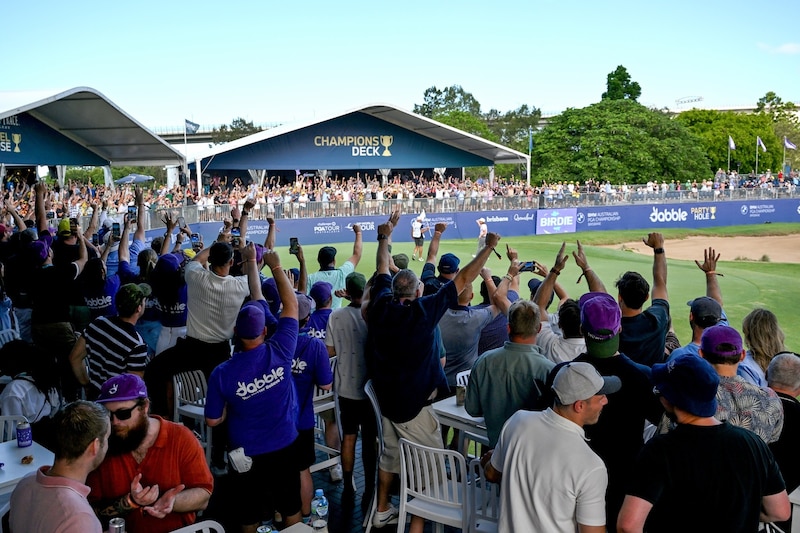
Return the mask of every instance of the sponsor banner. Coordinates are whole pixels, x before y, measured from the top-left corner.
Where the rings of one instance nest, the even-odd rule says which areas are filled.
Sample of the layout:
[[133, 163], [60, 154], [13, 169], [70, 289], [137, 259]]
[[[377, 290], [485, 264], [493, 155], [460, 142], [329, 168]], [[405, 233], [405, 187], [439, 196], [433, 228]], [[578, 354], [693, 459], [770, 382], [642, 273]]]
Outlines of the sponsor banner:
[[[478, 231], [477, 219], [484, 218], [490, 231], [506, 237], [566, 233], [600, 230], [686, 228], [695, 228], [783, 222], [800, 222], [800, 199], [781, 199], [779, 200], [733, 201], [687, 204], [629, 205], [588, 207], [558, 209], [454, 212], [450, 213], [426, 213], [423, 225], [429, 229], [424, 234], [426, 245], [432, 236], [435, 224], [441, 222], [448, 224], [442, 240], [463, 239], [477, 239]], [[364, 242], [375, 242], [379, 225], [388, 221], [385, 215], [351, 217], [333, 217], [310, 219], [278, 219], [277, 246], [288, 246], [290, 237], [297, 237], [301, 244], [316, 245], [353, 242], [353, 224], [361, 225]], [[402, 214], [392, 236], [393, 242], [411, 242], [411, 223], [419, 214]], [[201, 234], [207, 247], [215, 240], [222, 225], [221, 221], [192, 224], [192, 230]], [[269, 227], [266, 221], [254, 220], [248, 222], [248, 239], [258, 243], [264, 243]], [[162, 228], [146, 231], [147, 241], [164, 233]], [[345, 260], [352, 253], [349, 248], [340, 252]]]
[[100, 166], [108, 164], [108, 161], [68, 138], [27, 113], [21, 113], [0, 119], [0, 163], [12, 165], [85, 165]]
[[577, 208], [568, 208], [566, 209], [546, 209], [537, 211], [536, 235], [549, 234], [572, 233], [576, 231]]

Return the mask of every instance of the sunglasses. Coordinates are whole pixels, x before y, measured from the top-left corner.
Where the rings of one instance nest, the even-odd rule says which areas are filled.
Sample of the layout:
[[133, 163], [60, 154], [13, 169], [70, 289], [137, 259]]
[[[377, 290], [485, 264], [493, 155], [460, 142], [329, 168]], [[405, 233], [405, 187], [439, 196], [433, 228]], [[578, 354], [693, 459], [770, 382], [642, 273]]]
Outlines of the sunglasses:
[[144, 405], [144, 402], [138, 402], [130, 408], [124, 409], [119, 409], [115, 411], [109, 411], [109, 416], [112, 421], [115, 416], [119, 421], [124, 421], [130, 419], [134, 410]]

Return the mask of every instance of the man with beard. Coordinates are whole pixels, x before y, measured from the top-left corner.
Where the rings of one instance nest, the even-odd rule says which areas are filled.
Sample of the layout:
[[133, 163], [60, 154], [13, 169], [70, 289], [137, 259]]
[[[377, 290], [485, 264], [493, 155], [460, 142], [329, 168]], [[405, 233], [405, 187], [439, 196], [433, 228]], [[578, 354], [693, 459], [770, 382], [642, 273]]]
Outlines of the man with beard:
[[89, 477], [87, 483], [91, 489], [89, 500], [104, 523], [115, 517], [124, 517], [129, 532], [165, 533], [196, 522], [196, 511], [206, 509], [213, 487], [213, 480], [198, 440], [186, 427], [149, 414], [149, 400], [144, 382], [136, 374], [120, 374], [103, 383], [97, 402], [103, 404], [109, 411], [112, 429], [107, 457]]
[[27, 532], [102, 533], [101, 524], [86, 499], [90, 489], [85, 483], [87, 475], [103, 461], [107, 451], [110, 426], [107, 412], [103, 407], [91, 402], [77, 401], [68, 405], [55, 417], [54, 428], [59, 437], [54, 446], [55, 458], [53, 466], [41, 466], [35, 474], [28, 476], [18, 484], [11, 498], [10, 527], [16, 532]]

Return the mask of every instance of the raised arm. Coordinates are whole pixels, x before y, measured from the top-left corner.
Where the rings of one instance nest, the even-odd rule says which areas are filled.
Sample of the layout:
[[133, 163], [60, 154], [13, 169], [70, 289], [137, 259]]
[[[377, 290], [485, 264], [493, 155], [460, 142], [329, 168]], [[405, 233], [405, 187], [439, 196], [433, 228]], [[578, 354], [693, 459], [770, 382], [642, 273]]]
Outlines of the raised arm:
[[273, 217], [267, 217], [266, 221], [269, 225], [268, 233], [264, 242], [264, 247], [268, 250], [274, 249], [276, 241], [276, 232], [277, 230], [275, 220]]
[[246, 239], [248, 224], [249, 216], [249, 212], [251, 211], [255, 204], [253, 200], [248, 198], [245, 202], [241, 211], [239, 224], [240, 234], [240, 238], [242, 245], [246, 244]]
[[90, 239], [97, 231], [99, 227], [99, 211], [100, 213], [99, 204], [97, 201], [93, 201], [90, 205], [92, 209], [92, 213], [89, 224], [84, 233], [84, 238]]
[[252, 300], [263, 300], [264, 298], [262, 293], [260, 277], [258, 273], [255, 244], [251, 242], [241, 250], [242, 260], [245, 264], [243, 269], [248, 277], [248, 283], [250, 291], [250, 296]]
[[163, 255], [168, 253], [170, 244], [171, 238], [172, 233], [177, 225], [177, 219], [173, 217], [171, 211], [165, 211], [162, 217], [162, 222], [165, 224], [166, 228], [161, 248], [159, 251], [159, 256]]
[[435, 224], [433, 236], [429, 244], [428, 252], [426, 258], [426, 263], [435, 263], [439, 248], [440, 240], [442, 235], [445, 231], [447, 226], [446, 223], [439, 222]]
[[484, 266], [489, 257], [494, 251], [500, 239], [498, 234], [489, 232], [486, 237], [485, 247], [480, 250], [476, 256], [465, 267], [458, 271], [453, 281], [455, 283], [458, 294], [465, 288], [467, 284], [471, 284], [477, 277]]
[[507, 315], [510, 307], [511, 303], [507, 295], [509, 290], [518, 290], [519, 284], [519, 272], [520, 264], [518, 260], [518, 254], [517, 250], [507, 245], [507, 256], [510, 262], [506, 275], [502, 279], [492, 297], [493, 304], [497, 307], [498, 311]]
[[299, 272], [297, 289], [299, 293], [307, 294], [308, 290], [308, 280], [307, 267], [302, 246], [298, 244], [298, 251], [296, 255], [298, 260], [299, 266]]
[[281, 301], [283, 306], [281, 316], [291, 318], [298, 319], [298, 308], [293, 286], [286, 275], [281, 266], [278, 254], [273, 250], [266, 250], [263, 256], [265, 264], [270, 268], [276, 284]]
[[[128, 237], [130, 229], [131, 221], [128, 215], [124, 214], [124, 224], [120, 237], [118, 253], [120, 263], [121, 261], [130, 262], [130, 255]], [[110, 250], [114, 241], [113, 234], [109, 239], [108, 246], [106, 246], [102, 254], [107, 257], [108, 253], [106, 250]]]
[[659, 299], [668, 300], [667, 281], [667, 265], [665, 252], [663, 247], [664, 243], [664, 239], [662, 234], [657, 232], [649, 233], [647, 238], [642, 241], [654, 250], [653, 269], [653, 286], [651, 296], [652, 300]]
[[398, 210], [394, 210], [390, 216], [388, 222], [381, 224], [378, 228], [378, 247], [376, 261], [376, 269], [378, 274], [385, 274], [390, 275], [389, 265], [391, 261], [390, 254], [388, 248], [391, 235], [399, 220], [400, 215]]
[[355, 235], [354, 240], [353, 250], [353, 254], [349, 257], [348, 261], [352, 263], [356, 267], [360, 261], [362, 255], [363, 247], [362, 240], [363, 238], [361, 228], [359, 224], [354, 224], [352, 228]]
[[706, 280], [706, 295], [716, 301], [723, 307], [723, 300], [720, 288], [718, 282], [719, 275], [716, 271], [717, 262], [720, 256], [712, 247], [708, 247], [704, 252], [704, 259], [703, 264], [695, 260], [696, 265], [704, 272]]
[[144, 207], [144, 200], [143, 191], [140, 186], [135, 186], [135, 204], [137, 208], [137, 215], [136, 228], [133, 239], [144, 242], [145, 236], [146, 215]]
[[542, 322], [547, 321], [549, 316], [547, 312], [547, 303], [555, 287], [557, 278], [564, 268], [569, 257], [565, 252], [566, 243], [564, 241], [557, 255], [553, 267], [549, 271], [545, 265], [537, 263], [537, 269], [541, 269], [545, 274], [544, 280], [538, 287], [533, 299], [534, 303], [539, 307]]
[[44, 182], [39, 181], [34, 185], [35, 198], [34, 209], [37, 232], [43, 232], [48, 230], [45, 208], [45, 196], [48, 188]]
[[[594, 271], [590, 268], [580, 241], [577, 241], [577, 251], [572, 252], [574, 258], [577, 265], [581, 268], [582, 272], [581, 276], [585, 278], [590, 292], [607, 292], [607, 291], [603, 283]], [[578, 280], [580, 282], [580, 276]]]

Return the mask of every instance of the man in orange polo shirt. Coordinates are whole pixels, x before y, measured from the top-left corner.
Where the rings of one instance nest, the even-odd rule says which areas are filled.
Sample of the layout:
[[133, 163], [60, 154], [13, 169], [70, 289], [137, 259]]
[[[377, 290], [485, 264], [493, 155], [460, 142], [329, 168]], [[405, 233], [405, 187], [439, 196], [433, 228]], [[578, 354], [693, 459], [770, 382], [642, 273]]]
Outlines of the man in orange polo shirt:
[[149, 414], [149, 402], [144, 381], [136, 374], [121, 374], [106, 381], [102, 386], [97, 402], [103, 404], [110, 412], [112, 429], [107, 456], [101, 465], [88, 476], [87, 483], [91, 489], [89, 500], [105, 527], [111, 518], [124, 517], [128, 532], [165, 533], [196, 522], [196, 512], [206, 508], [213, 489], [213, 479], [198, 439], [185, 427]]

